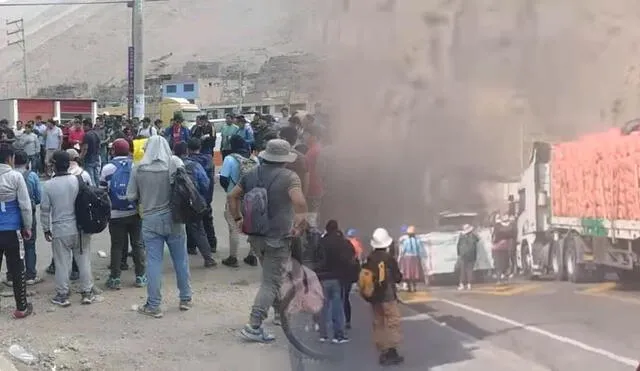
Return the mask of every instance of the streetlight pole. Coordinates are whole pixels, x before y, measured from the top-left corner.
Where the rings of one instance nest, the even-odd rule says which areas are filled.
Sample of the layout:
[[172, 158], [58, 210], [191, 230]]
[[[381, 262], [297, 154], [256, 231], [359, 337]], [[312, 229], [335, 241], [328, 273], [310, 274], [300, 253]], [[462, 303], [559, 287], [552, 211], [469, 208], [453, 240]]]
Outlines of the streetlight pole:
[[23, 77], [25, 93], [25, 97], [29, 97], [28, 88], [27, 60], [26, 46], [25, 41], [24, 22], [22, 18], [15, 20], [6, 22], [6, 26], [15, 25], [19, 28], [13, 31], [7, 31], [7, 36], [18, 34], [20, 38], [12, 42], [8, 40], [8, 46], [16, 45], [20, 46], [23, 52]]
[[143, 8], [144, 0], [133, 0], [132, 20], [133, 26], [132, 30], [134, 57], [134, 106], [133, 104], [134, 117], [137, 117], [141, 119], [145, 116], [145, 92], [144, 49], [144, 36], [143, 27], [144, 21]]

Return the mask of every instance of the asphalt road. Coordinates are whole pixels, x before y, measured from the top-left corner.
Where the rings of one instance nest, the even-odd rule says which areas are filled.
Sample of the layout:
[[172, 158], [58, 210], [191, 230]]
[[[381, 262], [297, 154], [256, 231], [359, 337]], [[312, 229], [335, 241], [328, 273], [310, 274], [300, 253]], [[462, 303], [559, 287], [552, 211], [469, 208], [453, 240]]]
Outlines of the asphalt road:
[[[471, 291], [460, 292], [450, 287], [437, 287], [412, 295], [402, 293], [404, 342], [402, 350], [407, 362], [398, 369], [414, 370], [559, 370], [612, 371], [635, 370], [638, 363], [640, 344], [640, 324], [634, 316], [640, 308], [640, 292], [621, 290], [613, 283], [578, 285], [562, 282], [527, 282], [523, 281], [503, 286], [492, 284], [478, 285]], [[366, 304], [356, 297], [358, 311], [357, 332], [352, 333], [352, 343], [345, 346], [344, 357], [335, 368], [347, 370], [363, 366], [367, 369], [377, 369], [375, 354], [370, 337], [370, 315]], [[313, 362], [306, 370], [321, 370]]]
[[452, 288], [433, 288], [426, 294], [409, 296], [405, 295], [407, 306], [413, 310], [427, 315], [444, 326], [491, 344], [496, 347], [515, 354], [548, 370], [634, 370], [640, 357], [640, 323], [636, 319], [640, 304], [640, 292], [620, 290], [615, 283], [579, 285], [563, 282], [523, 282], [502, 286], [488, 284], [477, 286], [470, 292], [460, 292]]
[[[640, 308], [640, 291], [626, 291], [618, 289], [614, 283], [575, 285], [564, 282], [528, 282], [523, 281], [504, 286], [489, 284], [479, 285], [469, 292], [459, 292], [453, 287], [435, 287], [414, 295], [403, 294], [403, 320], [404, 342], [401, 351], [407, 360], [400, 370], [489, 370], [498, 371], [521, 370], [550, 370], [613, 371], [634, 370], [640, 357], [640, 323], [637, 319]], [[371, 319], [369, 307], [354, 294], [354, 329], [351, 333], [352, 342], [341, 346], [342, 361], [329, 367], [340, 370], [378, 369], [377, 359], [371, 339]], [[50, 249], [44, 240], [39, 227], [38, 268], [42, 272], [50, 260]], [[96, 238], [95, 250], [108, 250], [108, 235], [102, 234]], [[224, 196], [218, 188], [214, 208], [217, 216], [222, 215]], [[315, 362], [305, 362], [305, 370], [326, 370], [329, 365]], [[94, 255], [94, 267], [103, 272], [108, 260]], [[216, 225], [222, 235], [226, 235], [224, 220], [217, 218]], [[226, 250], [224, 236], [220, 241], [220, 250]]]

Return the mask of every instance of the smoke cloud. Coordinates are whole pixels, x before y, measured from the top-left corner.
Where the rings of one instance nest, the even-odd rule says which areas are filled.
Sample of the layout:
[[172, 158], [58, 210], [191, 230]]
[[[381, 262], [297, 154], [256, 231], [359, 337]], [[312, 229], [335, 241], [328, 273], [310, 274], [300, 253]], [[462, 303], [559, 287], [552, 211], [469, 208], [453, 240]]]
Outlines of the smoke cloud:
[[[516, 181], [523, 166], [528, 160], [530, 144], [535, 140], [559, 140], [613, 125], [627, 118], [635, 109], [638, 102], [633, 70], [632, 33], [625, 34], [620, 18], [603, 25], [603, 3], [596, 1], [513, 0], [509, 1], [475, 0], [306, 0], [297, 5], [312, 10], [307, 26], [298, 36], [305, 41], [305, 47], [325, 58], [318, 94], [332, 118], [334, 162], [324, 207], [325, 216], [338, 218], [367, 230], [383, 225], [393, 229], [405, 223], [428, 226], [437, 212], [446, 209], [468, 210], [489, 207], [480, 183], [496, 179]], [[639, 7], [628, 0], [620, 0], [606, 10], [637, 24], [637, 16], [627, 12]], [[593, 75], [604, 77], [595, 83]]]

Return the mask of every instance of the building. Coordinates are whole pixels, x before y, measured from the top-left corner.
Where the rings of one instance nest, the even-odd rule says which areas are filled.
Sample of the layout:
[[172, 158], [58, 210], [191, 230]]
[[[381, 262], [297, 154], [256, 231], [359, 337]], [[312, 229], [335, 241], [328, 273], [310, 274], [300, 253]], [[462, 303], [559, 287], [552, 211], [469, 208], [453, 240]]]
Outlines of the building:
[[262, 114], [268, 115], [280, 116], [280, 112], [283, 107], [287, 107], [292, 112], [299, 110], [306, 110], [310, 107], [308, 94], [287, 93], [273, 94], [270, 96], [265, 96], [265, 94], [250, 94], [244, 97], [240, 105], [240, 100], [236, 100], [229, 102], [224, 102], [201, 107], [208, 115], [210, 119], [224, 118], [228, 114], [234, 114], [242, 112], [258, 112]]
[[190, 103], [199, 105], [200, 106], [209, 105], [216, 102], [219, 102], [222, 96], [225, 83], [219, 78], [193, 78], [187, 77], [183, 78], [175, 77], [170, 80], [162, 82], [161, 93], [162, 98], [182, 98], [187, 99]]
[[4, 118], [8, 120], [13, 128], [18, 120], [25, 122], [29, 120], [34, 120], [37, 116], [41, 116], [45, 120], [52, 118], [56, 118], [61, 122], [69, 121], [78, 115], [96, 120], [97, 112], [97, 102], [93, 99], [58, 99], [36, 98], [20, 98], [16, 99], [10, 99], [0, 100], [0, 119]]
[[162, 98], [182, 98], [186, 99], [191, 103], [195, 103], [199, 95], [198, 92], [198, 83], [196, 79], [191, 80], [187, 80], [179, 81], [173, 80], [166, 82], [162, 84]]

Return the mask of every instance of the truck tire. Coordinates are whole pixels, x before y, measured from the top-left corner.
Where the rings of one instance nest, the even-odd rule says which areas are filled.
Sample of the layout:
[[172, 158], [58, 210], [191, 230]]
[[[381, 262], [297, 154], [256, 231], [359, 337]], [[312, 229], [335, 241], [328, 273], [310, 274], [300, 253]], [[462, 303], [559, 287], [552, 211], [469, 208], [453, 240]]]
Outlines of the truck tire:
[[636, 286], [640, 284], [640, 271], [636, 268], [632, 270], [619, 270], [617, 273], [619, 279], [623, 284], [628, 285]]
[[588, 281], [589, 274], [585, 270], [584, 265], [578, 263], [577, 256], [577, 252], [575, 247], [572, 242], [568, 241], [572, 238], [570, 236], [567, 241], [567, 245], [565, 248], [565, 252], [564, 259], [566, 270], [567, 277], [570, 282], [577, 283], [582, 283]]
[[566, 273], [565, 266], [563, 260], [563, 250], [562, 246], [558, 241], [554, 241], [551, 247], [549, 261], [549, 271], [555, 280], [561, 281], [566, 280]]

